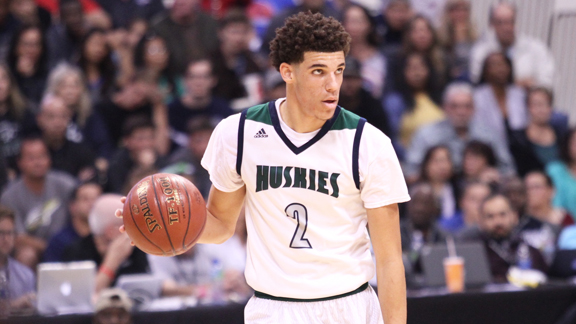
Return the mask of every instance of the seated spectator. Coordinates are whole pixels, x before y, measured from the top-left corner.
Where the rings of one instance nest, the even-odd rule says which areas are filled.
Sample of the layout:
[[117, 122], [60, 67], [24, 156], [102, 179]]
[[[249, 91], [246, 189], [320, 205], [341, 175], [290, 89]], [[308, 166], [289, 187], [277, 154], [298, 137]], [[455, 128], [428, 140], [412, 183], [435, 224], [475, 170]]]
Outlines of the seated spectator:
[[490, 8], [489, 19], [491, 29], [487, 35], [479, 40], [472, 48], [470, 59], [470, 71], [472, 83], [480, 80], [482, 72], [482, 65], [488, 55], [496, 51], [506, 52], [506, 56], [511, 58], [514, 72], [514, 82], [520, 86], [525, 88], [529, 88], [533, 86], [544, 86], [550, 88], [553, 86], [554, 73], [554, 59], [550, 51], [542, 41], [523, 35], [516, 35], [516, 9], [515, 5], [507, 1], [501, 1], [496, 3]]
[[460, 238], [467, 237], [476, 233], [480, 217], [480, 206], [483, 200], [491, 194], [492, 190], [486, 183], [478, 182], [470, 182], [465, 185], [462, 190], [462, 196], [460, 199], [460, 210], [452, 220], [442, 220], [440, 225], [444, 228], [452, 232], [456, 232]]
[[132, 314], [133, 302], [125, 291], [119, 288], [108, 288], [102, 290], [99, 294], [94, 307], [94, 315], [92, 321], [93, 324], [132, 324]]
[[449, 147], [456, 171], [461, 170], [464, 146], [471, 140], [478, 140], [487, 143], [493, 148], [498, 161], [498, 167], [501, 173], [506, 175], [514, 172], [512, 159], [507, 145], [494, 137], [490, 130], [485, 128], [472, 119], [475, 110], [472, 95], [472, 89], [467, 83], [454, 83], [448, 86], [444, 94], [443, 105], [446, 116], [444, 120], [425, 126], [416, 132], [407, 151], [404, 171], [407, 176], [413, 179], [417, 176], [417, 172], [424, 155], [429, 148], [439, 144], [443, 144]]
[[560, 150], [560, 160], [555, 162], [549, 163], [546, 167], [546, 173], [552, 178], [556, 191], [553, 203], [554, 206], [566, 210], [573, 218], [576, 217], [576, 193], [576, 129], [572, 129], [564, 137], [561, 143]]
[[22, 140], [20, 152], [17, 159], [18, 167], [21, 173], [19, 178], [9, 184], [0, 198], [0, 202], [13, 210], [15, 215], [15, 221], [17, 234], [15, 256], [17, 260], [34, 269], [45, 250], [48, 239], [60, 231], [68, 223], [66, 208], [69, 197], [76, 184], [75, 179], [65, 173], [50, 170], [51, 163], [50, 156], [47, 146], [41, 138], [26, 138]]
[[93, 106], [90, 99], [90, 94], [84, 81], [84, 76], [82, 72], [79, 68], [67, 63], [61, 63], [51, 71], [48, 80], [47, 89], [47, 93], [62, 98], [71, 113], [72, 117], [66, 131], [66, 135], [67, 139], [73, 142], [86, 144], [99, 158], [110, 159], [115, 147], [109, 137], [109, 133], [100, 114], [92, 108]]
[[62, 258], [64, 251], [81, 239], [89, 235], [90, 231], [88, 220], [89, 213], [98, 197], [102, 194], [102, 190], [101, 186], [93, 182], [86, 182], [76, 187], [72, 193], [70, 201], [68, 204], [69, 222], [64, 228], [50, 239], [42, 260], [44, 262], [62, 262]]
[[528, 124], [526, 128], [521, 129], [509, 132], [510, 149], [516, 163], [516, 168], [520, 176], [524, 176], [531, 171], [544, 170], [545, 165], [559, 159], [559, 143], [564, 134], [561, 128], [551, 124], [551, 120], [553, 112], [552, 103], [552, 92], [544, 88], [531, 88], [527, 94]]
[[162, 0], [149, 0], [145, 1], [133, 0], [124, 0], [120, 1], [114, 0], [98, 0], [98, 4], [102, 7], [110, 17], [114, 29], [122, 28], [126, 29], [133, 20], [140, 19], [150, 20], [165, 9]]
[[190, 119], [188, 125], [188, 137], [187, 146], [178, 149], [169, 157], [167, 169], [177, 168], [177, 166], [189, 165], [192, 170], [190, 173], [193, 182], [205, 199], [207, 199], [212, 184], [207, 170], [202, 167], [200, 163], [205, 151], [214, 128], [214, 123], [205, 117], [197, 117], [194, 119]]
[[401, 221], [401, 240], [403, 253], [407, 254], [414, 273], [421, 273], [420, 256], [421, 250], [425, 245], [445, 242], [446, 234], [436, 224], [440, 214], [440, 206], [434, 194], [433, 188], [428, 183], [415, 184], [411, 189], [411, 199], [407, 204], [407, 217]]
[[387, 56], [398, 51], [401, 47], [405, 29], [412, 15], [410, 1], [406, 0], [390, 0], [387, 5], [383, 7], [382, 15], [376, 18], [377, 26], [377, 30], [379, 35], [383, 41], [382, 50], [385, 56]]
[[379, 50], [380, 40], [376, 31], [376, 23], [374, 19], [366, 8], [360, 5], [352, 3], [345, 7], [342, 12], [343, 25], [352, 38], [350, 49], [349, 56], [357, 60], [361, 63], [361, 75], [364, 82], [363, 87], [370, 92], [374, 98], [380, 99], [383, 94], [387, 63], [385, 57]]
[[527, 212], [527, 203], [528, 199], [526, 187], [521, 179], [517, 177], [511, 177], [502, 182], [501, 187], [501, 192], [509, 201], [512, 207], [518, 213], [519, 221], [516, 230], [526, 243], [540, 251], [548, 265], [550, 265], [554, 256], [556, 240], [560, 232], [560, 227], [541, 220], [535, 217]]
[[406, 56], [411, 53], [418, 53], [424, 56], [431, 63], [432, 67], [430, 73], [434, 75], [437, 88], [441, 91], [447, 83], [448, 69], [447, 59], [435, 33], [434, 28], [428, 19], [421, 15], [416, 15], [409, 22], [404, 33], [402, 49], [398, 52], [390, 56], [388, 61], [387, 78], [386, 83], [391, 82], [385, 86], [391, 90], [401, 91], [401, 85], [396, 84], [396, 81], [403, 72], [402, 67], [399, 62], [406, 59]]
[[181, 146], [186, 146], [187, 137], [186, 136], [188, 123], [193, 119], [202, 116], [210, 118], [213, 122], [218, 122], [223, 119], [234, 113], [226, 101], [221, 98], [214, 96], [211, 92], [216, 84], [216, 78], [213, 73], [211, 60], [206, 59], [202, 59], [197, 61], [191, 61], [186, 71], [185, 82], [185, 90], [184, 95], [180, 98], [175, 98], [168, 106], [169, 123], [171, 130], [171, 140]]
[[101, 29], [91, 29], [83, 37], [80, 48], [80, 53], [77, 65], [80, 67], [86, 78], [86, 83], [90, 92], [92, 104], [96, 104], [109, 96], [116, 85], [116, 68], [112, 59], [111, 48], [106, 37], [106, 32]]
[[157, 34], [150, 33], [147, 35], [143, 36], [136, 46], [134, 54], [134, 62], [135, 68], [148, 74], [152, 82], [158, 86], [163, 97], [164, 103], [168, 104], [176, 98], [180, 98], [184, 92], [184, 86], [181, 72], [174, 71], [171, 55], [166, 45], [166, 41]]
[[248, 18], [241, 12], [232, 11], [220, 21], [219, 25], [218, 36], [220, 44], [217, 50], [211, 55], [213, 66], [213, 72], [217, 80], [217, 84], [213, 90], [213, 94], [229, 101], [232, 109], [242, 109], [260, 103], [263, 98], [260, 90], [262, 86], [263, 78], [263, 72], [256, 60], [255, 56], [249, 49], [249, 45], [251, 34], [251, 24]]
[[24, 25], [15, 33], [12, 39], [7, 59], [7, 63], [16, 80], [17, 85], [25, 97], [33, 103], [37, 105], [41, 100], [45, 87], [48, 74], [48, 57], [45, 37], [43, 31], [38, 27], [31, 25]]
[[121, 143], [123, 126], [130, 117], [135, 116], [145, 116], [153, 121], [156, 129], [155, 146], [158, 152], [163, 155], [168, 153], [169, 147], [169, 137], [168, 114], [162, 95], [156, 85], [152, 83], [149, 77], [143, 73], [137, 73], [132, 80], [118, 92], [114, 93], [111, 97], [107, 98], [96, 107], [97, 111], [101, 114], [110, 133], [111, 140], [115, 143]]
[[374, 96], [363, 87], [363, 81], [361, 73], [361, 63], [349, 56], [346, 60], [346, 68], [344, 71], [343, 80], [340, 92], [339, 100], [339, 104], [346, 109], [355, 113], [364, 118], [371, 124], [390, 137], [392, 135], [390, 130], [388, 117], [381, 104]]
[[402, 71], [398, 76], [396, 83], [398, 90], [390, 93], [384, 97], [384, 107], [391, 119], [392, 131], [392, 137], [397, 143], [396, 148], [401, 152], [408, 146], [414, 133], [423, 126], [440, 120], [444, 118], [444, 113], [437, 104], [439, 101], [440, 94], [436, 85], [436, 79], [432, 64], [426, 57], [421, 54], [415, 52], [406, 55], [399, 63], [399, 67]]
[[205, 57], [216, 49], [218, 45], [217, 30], [217, 22], [211, 17], [200, 10], [197, 1], [183, 0], [175, 0], [170, 10], [154, 19], [151, 24], [152, 30], [166, 41], [169, 52], [173, 55], [175, 71], [185, 71], [188, 61]]
[[10, 3], [10, 11], [13, 16], [21, 22], [25, 24], [37, 25], [41, 26], [43, 30], [47, 30], [51, 26], [52, 18], [50, 12], [42, 7], [38, 6], [36, 0], [12, 0]]
[[476, 27], [471, 18], [471, 4], [469, 0], [448, 0], [445, 5], [441, 24], [439, 30], [439, 40], [445, 51], [448, 58], [449, 66], [449, 79], [454, 80], [469, 81], [469, 60], [471, 49], [478, 36]]
[[99, 197], [96, 201], [89, 215], [90, 235], [83, 238], [77, 243], [71, 246], [64, 252], [63, 256], [64, 262], [90, 260], [95, 262], [99, 268], [96, 278], [95, 287], [97, 293], [103, 289], [112, 286], [118, 277], [125, 274], [130, 274], [143, 273], [147, 272], [148, 266], [147, 258], [145, 253], [130, 244], [130, 239], [126, 233], [120, 233], [118, 229], [123, 223], [122, 219], [115, 216], [116, 209], [122, 209], [123, 205], [120, 201], [121, 196], [114, 194], [106, 194]]
[[573, 223], [573, 221], [569, 214], [563, 209], [553, 206], [552, 203], [555, 193], [555, 189], [552, 180], [548, 175], [541, 171], [533, 171], [524, 176], [524, 183], [527, 195], [526, 206], [526, 213], [531, 216], [543, 222], [545, 222], [562, 227]]
[[22, 137], [29, 133], [34, 129], [35, 121], [34, 114], [30, 111], [30, 106], [19, 90], [16, 82], [6, 65], [0, 63], [0, 133], [1, 152], [15, 177], [16, 161], [16, 157], [20, 149], [20, 141]]
[[474, 100], [476, 108], [475, 119], [486, 127], [491, 129], [491, 132], [501, 141], [508, 142], [507, 130], [518, 130], [526, 127], [527, 121], [527, 115], [525, 105], [525, 90], [513, 84], [512, 67], [510, 60], [503, 53], [492, 53], [487, 56], [483, 66], [483, 71], [479, 86], [475, 89], [474, 96]]
[[46, 35], [49, 61], [48, 66], [52, 68], [62, 61], [71, 62], [80, 55], [80, 48], [82, 39], [87, 31], [87, 22], [85, 21], [82, 6], [79, 0], [60, 0], [59, 4], [60, 10], [60, 22], [51, 26]]
[[71, 120], [71, 112], [67, 107], [64, 101], [60, 98], [49, 94], [42, 101], [37, 117], [37, 122], [41, 135], [49, 150], [53, 169], [65, 172], [81, 181], [89, 180], [95, 176], [95, 168], [94, 166], [95, 156], [92, 150], [85, 145], [73, 142], [66, 138], [66, 132]]
[[275, 36], [276, 29], [282, 27], [284, 24], [285, 19], [300, 12], [305, 12], [310, 11], [314, 13], [318, 12], [327, 17], [333, 17], [339, 20], [340, 16], [338, 11], [334, 9], [328, 4], [326, 0], [301, 0], [297, 6], [289, 7], [280, 12], [271, 19], [265, 34], [263, 38], [260, 51], [267, 57], [270, 51], [269, 46], [270, 43]]
[[10, 301], [10, 309], [15, 311], [25, 309], [32, 309], [35, 307], [36, 279], [33, 271], [28, 267], [14, 259], [11, 256], [15, 246], [16, 231], [15, 226], [15, 216], [12, 210], [4, 206], [0, 205], [0, 271], [4, 272], [8, 280], [8, 294]]
[[435, 197], [441, 210], [439, 220], [441, 224], [445, 220], [449, 220], [455, 217], [457, 196], [457, 189], [454, 184], [455, 178], [454, 179], [453, 166], [449, 148], [442, 145], [431, 147], [425, 154], [421, 167], [419, 182], [428, 183], [432, 188]]
[[[273, 68], [269, 68], [265, 73], [264, 84], [264, 102], [269, 102], [279, 98], [283, 98], [286, 97], [286, 85], [281, 75], [277, 70]], [[341, 91], [339, 102], [343, 101], [342, 100], [342, 93]]]
[[464, 186], [466, 183], [475, 182], [482, 182], [487, 184], [494, 188], [497, 188], [501, 180], [501, 175], [498, 171], [497, 166], [497, 160], [493, 150], [489, 145], [480, 141], [473, 140], [466, 144], [463, 154], [463, 163], [459, 181], [460, 186]]
[[[99, 0], [80, 0], [82, 7], [83, 12], [86, 18], [87, 23], [92, 26], [106, 29], [111, 27], [111, 23], [110, 18], [102, 8], [98, 5]], [[54, 17], [58, 17], [59, 13], [59, 0], [35, 0], [36, 3], [41, 7], [49, 11]]]
[[140, 167], [147, 168], [154, 167], [159, 167], [163, 164], [163, 160], [159, 158], [159, 154], [155, 147], [155, 143], [156, 129], [153, 123], [145, 116], [133, 116], [126, 120], [123, 130], [123, 147], [119, 149], [110, 161], [110, 166], [108, 172], [108, 191], [119, 193], [123, 193], [125, 188], [128, 177], [132, 171]]
[[481, 214], [479, 221], [479, 230], [478, 235], [474, 238], [469, 237], [468, 240], [480, 241], [484, 244], [488, 258], [490, 268], [494, 282], [506, 282], [506, 275], [510, 266], [518, 266], [518, 250], [528, 248], [531, 262], [531, 268], [541, 271], [545, 273], [547, 270], [547, 266], [541, 253], [535, 248], [527, 244], [517, 232], [516, 227], [519, 221], [517, 212], [512, 207], [508, 199], [504, 196], [500, 194], [494, 194], [486, 198], [480, 206]]

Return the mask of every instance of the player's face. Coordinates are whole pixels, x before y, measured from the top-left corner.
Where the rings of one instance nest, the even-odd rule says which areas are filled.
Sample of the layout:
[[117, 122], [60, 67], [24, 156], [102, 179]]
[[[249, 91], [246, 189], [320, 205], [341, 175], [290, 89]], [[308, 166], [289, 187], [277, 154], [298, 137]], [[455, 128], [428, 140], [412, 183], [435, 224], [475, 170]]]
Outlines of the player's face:
[[322, 123], [322, 124], [333, 116], [338, 103], [339, 94], [343, 79], [343, 73], [345, 65], [345, 54], [341, 51], [328, 53], [320, 52], [305, 52], [303, 62], [291, 65], [291, 78], [285, 80], [289, 86], [288, 99], [294, 101], [299, 114], [303, 115], [307, 119], [314, 119]]

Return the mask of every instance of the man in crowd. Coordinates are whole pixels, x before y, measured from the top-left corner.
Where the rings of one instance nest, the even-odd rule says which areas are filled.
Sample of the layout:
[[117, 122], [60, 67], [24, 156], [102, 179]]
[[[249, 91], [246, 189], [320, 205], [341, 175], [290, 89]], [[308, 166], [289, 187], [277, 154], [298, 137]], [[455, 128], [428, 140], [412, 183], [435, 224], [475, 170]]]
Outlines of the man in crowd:
[[22, 141], [20, 153], [17, 160], [18, 167], [21, 173], [20, 177], [8, 185], [0, 199], [1, 203], [11, 208], [15, 214], [17, 237], [16, 259], [34, 269], [46, 247], [48, 239], [61, 230], [67, 222], [66, 206], [71, 193], [76, 185], [75, 179], [64, 173], [50, 170], [51, 162], [48, 149], [41, 138], [27, 138]]
[[175, 0], [169, 12], [158, 17], [152, 23], [152, 30], [166, 40], [168, 49], [174, 60], [174, 66], [175, 72], [185, 71], [187, 63], [191, 60], [201, 58], [214, 51], [218, 47], [217, 28], [217, 22], [211, 17], [200, 10], [198, 0]]
[[478, 82], [481, 76], [483, 62], [488, 55], [496, 51], [501, 51], [511, 58], [513, 66], [515, 82], [519, 85], [528, 88], [535, 86], [544, 86], [550, 88], [553, 86], [554, 69], [554, 59], [550, 51], [544, 43], [539, 40], [522, 35], [517, 35], [515, 30], [516, 14], [516, 7], [511, 3], [502, 1], [493, 6], [490, 11], [489, 21], [493, 31], [477, 42], [471, 50], [470, 65], [471, 81]]
[[68, 205], [70, 220], [67, 226], [54, 236], [50, 240], [43, 257], [43, 262], [61, 262], [64, 251], [73, 244], [90, 234], [90, 228], [88, 222], [88, 216], [96, 200], [102, 193], [102, 189], [100, 185], [92, 182], [88, 182], [79, 185], [73, 192], [71, 196], [71, 200]]
[[479, 241], [484, 244], [488, 258], [492, 275], [495, 282], [505, 282], [508, 269], [512, 266], [518, 266], [521, 258], [519, 255], [519, 249], [527, 249], [530, 267], [543, 272], [547, 272], [547, 266], [541, 253], [536, 249], [525, 242], [518, 232], [518, 227], [519, 220], [517, 212], [514, 210], [508, 198], [501, 194], [493, 194], [486, 198], [480, 206], [481, 214], [479, 221], [479, 231], [476, 237], [470, 237], [466, 240], [475, 241]]
[[80, 48], [81, 42], [88, 28], [88, 24], [85, 20], [82, 5], [79, 0], [59, 0], [60, 16], [60, 23], [52, 25], [46, 34], [48, 51], [49, 67], [53, 68], [61, 61], [66, 61], [71, 62], [77, 58], [80, 54]]
[[444, 92], [443, 103], [446, 119], [420, 128], [413, 137], [411, 144], [406, 153], [405, 172], [409, 178], [414, 179], [426, 152], [432, 147], [443, 143], [449, 147], [454, 164], [457, 169], [461, 168], [464, 149], [467, 143], [472, 140], [478, 140], [491, 145], [498, 159], [499, 172], [506, 175], [514, 172], [514, 167], [511, 155], [506, 144], [494, 137], [491, 132], [473, 120], [474, 110], [475, 109], [472, 94], [472, 87], [465, 83], [451, 83]]
[[122, 219], [116, 217], [114, 213], [116, 209], [120, 209], [124, 206], [120, 201], [121, 196], [114, 194], [106, 194], [97, 199], [89, 215], [90, 235], [86, 236], [66, 250], [63, 257], [64, 261], [79, 261], [90, 260], [95, 262], [98, 266], [99, 270], [96, 276], [96, 293], [107, 287], [113, 286], [118, 276], [125, 274], [145, 273], [148, 269], [148, 263], [145, 253], [130, 244], [130, 238], [124, 233], [118, 232], [118, 227], [123, 224]]
[[132, 324], [132, 317], [131, 312], [133, 307], [133, 303], [126, 292], [119, 288], [111, 288], [109, 289], [105, 289], [101, 291], [95, 304], [94, 316], [92, 323], [95, 324]]
[[15, 217], [12, 210], [4, 206], [0, 206], [0, 270], [8, 281], [8, 296], [10, 300], [10, 308], [14, 310], [33, 309], [34, 305], [36, 286], [36, 281], [35, 276], [30, 268], [17, 261], [10, 256], [14, 249], [16, 236], [15, 225]]

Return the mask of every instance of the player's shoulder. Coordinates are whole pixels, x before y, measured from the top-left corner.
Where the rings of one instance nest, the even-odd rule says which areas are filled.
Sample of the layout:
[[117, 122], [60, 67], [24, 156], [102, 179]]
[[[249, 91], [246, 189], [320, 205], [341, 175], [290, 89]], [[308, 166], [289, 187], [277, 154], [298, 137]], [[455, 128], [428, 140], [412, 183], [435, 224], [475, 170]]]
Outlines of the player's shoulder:
[[[361, 119], [366, 119], [344, 108], [341, 108], [339, 115], [332, 126], [331, 130], [352, 129], [357, 129]], [[371, 141], [381, 142], [382, 141], [391, 141], [384, 133], [368, 122], [366, 121], [363, 128], [362, 133], [361, 140], [362, 142]]]

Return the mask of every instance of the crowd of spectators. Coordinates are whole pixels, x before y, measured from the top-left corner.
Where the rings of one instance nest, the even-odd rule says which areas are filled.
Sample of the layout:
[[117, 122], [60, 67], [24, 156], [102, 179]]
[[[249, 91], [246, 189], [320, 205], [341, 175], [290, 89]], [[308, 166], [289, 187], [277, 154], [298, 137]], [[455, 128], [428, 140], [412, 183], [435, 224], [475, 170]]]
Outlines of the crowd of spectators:
[[[97, 291], [114, 285], [119, 275], [130, 273], [152, 273], [163, 279], [162, 292], [165, 296], [202, 294], [215, 259], [224, 260], [226, 291], [248, 297], [250, 291], [242, 279], [246, 233], [241, 223], [235, 236], [222, 249], [199, 245], [185, 254], [165, 262], [131, 247], [127, 236], [118, 232], [119, 220], [112, 215], [120, 200], [141, 177], [160, 171], [180, 174], [192, 180], [206, 198], [211, 184], [208, 174], [199, 164], [214, 126], [222, 119], [252, 105], [285, 96], [284, 82], [268, 61], [268, 43], [285, 18], [304, 9], [340, 19], [352, 38], [340, 96], [340, 105], [362, 116], [391, 138], [410, 187], [412, 201], [401, 207], [402, 246], [410, 271], [420, 271], [419, 254], [425, 244], [444, 243], [449, 235], [459, 241], [477, 241], [485, 245], [494, 281], [505, 281], [508, 268], [517, 264], [517, 250], [528, 245], [533, 267], [546, 273], [555, 256], [557, 236], [576, 218], [576, 132], [568, 127], [568, 118], [557, 111], [551, 89], [555, 69], [553, 57], [544, 42], [519, 33], [515, 23], [519, 8], [502, 1], [490, 7], [487, 30], [478, 30], [471, 18], [471, 0], [441, 0], [443, 6], [431, 11], [417, 1], [390, 0], [376, 13], [352, 1], [303, 0], [299, 1], [247, 0], [218, 1], [218, 7], [208, 0], [0, 0], [0, 267], [19, 274], [9, 278], [13, 308], [32, 307], [34, 288], [27, 285], [39, 262], [93, 260], [98, 264]], [[567, 230], [563, 238], [575, 239], [574, 231]], [[121, 293], [111, 300], [123, 300]]]

